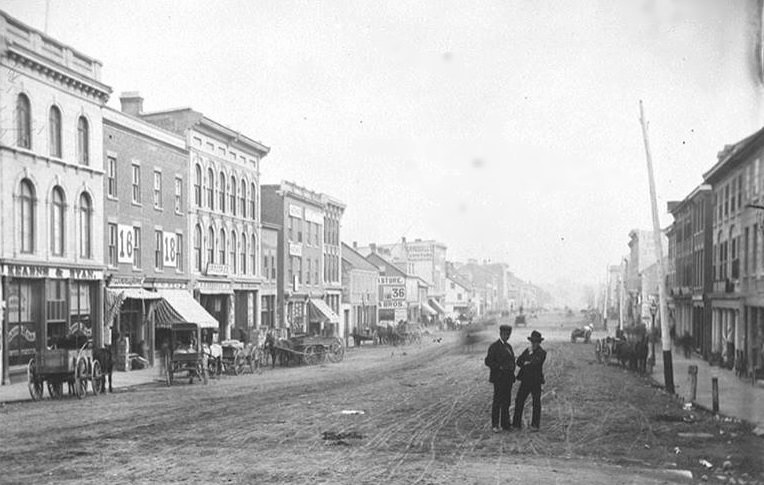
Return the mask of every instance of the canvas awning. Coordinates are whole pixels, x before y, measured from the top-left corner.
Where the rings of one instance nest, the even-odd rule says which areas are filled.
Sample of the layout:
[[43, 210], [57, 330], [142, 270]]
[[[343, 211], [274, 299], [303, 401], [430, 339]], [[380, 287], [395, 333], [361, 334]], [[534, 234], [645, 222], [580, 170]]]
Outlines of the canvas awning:
[[219, 325], [216, 319], [205, 310], [192, 296], [187, 290], [158, 290], [162, 300], [157, 304], [154, 315], [156, 328], [169, 328], [176, 323], [194, 323], [203, 328], [210, 328], [217, 329]]
[[323, 300], [312, 298], [309, 301], [309, 315], [312, 320], [318, 320], [336, 324], [339, 324], [339, 317]]
[[437, 313], [431, 306], [424, 302], [422, 302], [421, 305], [421, 309], [424, 314], [429, 315], [436, 315]]
[[441, 314], [445, 314], [446, 312], [444, 308], [435, 300], [431, 298], [429, 300], [429, 305], [439, 313]]

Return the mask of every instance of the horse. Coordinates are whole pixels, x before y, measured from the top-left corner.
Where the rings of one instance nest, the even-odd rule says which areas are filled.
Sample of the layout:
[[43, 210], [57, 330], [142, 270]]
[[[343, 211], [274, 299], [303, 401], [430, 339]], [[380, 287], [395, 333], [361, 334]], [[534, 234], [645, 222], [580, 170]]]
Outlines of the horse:
[[112, 381], [112, 376], [114, 359], [112, 354], [113, 350], [112, 345], [107, 344], [103, 348], [93, 349], [93, 360], [98, 362], [101, 368], [102, 373], [101, 382], [101, 393], [106, 393], [106, 380], [108, 377], [108, 392], [113, 392]]

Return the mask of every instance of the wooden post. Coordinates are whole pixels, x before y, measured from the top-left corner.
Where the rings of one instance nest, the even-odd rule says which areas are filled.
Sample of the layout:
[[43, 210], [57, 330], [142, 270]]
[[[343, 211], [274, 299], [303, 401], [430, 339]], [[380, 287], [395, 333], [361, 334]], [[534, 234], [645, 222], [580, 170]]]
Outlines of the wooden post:
[[719, 413], [719, 401], [718, 382], [718, 378], [713, 376], [712, 381], [712, 409], [714, 413]]
[[690, 381], [690, 401], [695, 403], [697, 396], [697, 379], [698, 369], [697, 365], [689, 365], [688, 370]]

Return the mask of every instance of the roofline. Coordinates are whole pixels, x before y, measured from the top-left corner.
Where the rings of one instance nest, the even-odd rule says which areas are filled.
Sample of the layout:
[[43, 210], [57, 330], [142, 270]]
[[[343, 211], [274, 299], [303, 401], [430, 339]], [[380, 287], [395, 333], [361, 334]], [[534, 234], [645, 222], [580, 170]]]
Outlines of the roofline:
[[748, 155], [751, 149], [757, 147], [764, 138], [764, 128], [763, 128], [733, 144], [729, 153], [712, 166], [708, 171], [703, 174], [704, 181], [712, 184], [722, 176], [723, 170], [741, 159], [744, 155]]
[[[188, 148], [184, 137], [141, 119], [110, 107], [104, 105], [103, 117], [104, 123], [108, 123], [120, 126], [137, 132], [138, 128], [130, 125], [140, 124], [140, 128], [144, 130], [138, 132], [141, 134], [179, 149], [188, 154]], [[125, 120], [119, 120], [120, 117]]]
[[704, 184], [699, 185], [694, 189], [682, 200], [677, 202], [673, 209], [668, 211], [673, 215], [678, 212], [686, 206], [689, 202], [702, 193], [710, 193], [712, 188], [710, 184]]

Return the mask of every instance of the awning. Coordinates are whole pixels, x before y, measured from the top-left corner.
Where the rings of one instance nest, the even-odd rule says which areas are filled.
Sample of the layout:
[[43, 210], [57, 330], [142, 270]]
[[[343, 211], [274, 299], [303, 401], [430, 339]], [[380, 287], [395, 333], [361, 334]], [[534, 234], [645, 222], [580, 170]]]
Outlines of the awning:
[[431, 306], [424, 302], [422, 302], [421, 305], [421, 309], [424, 314], [429, 315], [436, 315], [437, 313]]
[[313, 298], [308, 301], [310, 302], [309, 309], [309, 316], [314, 320], [319, 320], [335, 324], [339, 324], [339, 316], [322, 300]]
[[429, 305], [433, 308], [439, 313], [444, 314], [446, 313], [445, 309], [435, 300], [431, 298], [429, 300]]
[[187, 290], [158, 290], [162, 300], [157, 304], [154, 315], [156, 328], [169, 328], [176, 323], [194, 323], [203, 328], [212, 328], [217, 329], [219, 325], [216, 319], [205, 310], [191, 295]]

